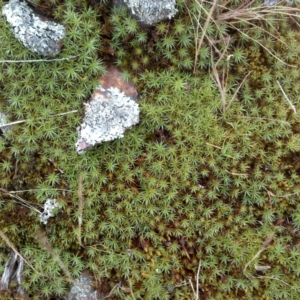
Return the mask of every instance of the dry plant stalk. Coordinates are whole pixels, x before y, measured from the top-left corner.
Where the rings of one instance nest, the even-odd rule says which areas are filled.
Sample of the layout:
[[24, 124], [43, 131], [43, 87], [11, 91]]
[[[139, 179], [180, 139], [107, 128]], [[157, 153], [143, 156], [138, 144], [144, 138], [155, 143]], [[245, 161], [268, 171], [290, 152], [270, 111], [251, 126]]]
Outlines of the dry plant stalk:
[[[267, 17], [270, 16], [283, 15], [292, 18], [299, 28], [300, 24], [294, 19], [300, 11], [298, 8], [289, 7], [276, 5], [268, 7], [262, 5], [254, 7], [250, 7], [255, 1], [246, 2], [235, 9], [228, 11], [223, 13], [217, 14], [215, 22], [221, 22], [228, 25], [228, 26], [237, 31], [259, 45], [265, 50], [273, 57], [277, 60], [284, 64], [293, 67], [297, 66], [288, 64], [257, 40], [246, 34], [240, 29], [233, 24], [238, 23], [243, 23], [249, 25], [249, 28], [254, 28], [258, 30], [262, 31], [291, 50], [293, 50], [277, 36], [265, 29], [261, 26], [256, 25], [253, 21], [261, 20], [268, 23]], [[218, 5], [218, 9], [222, 10], [229, 10], [229, 8], [224, 5]], [[275, 30], [277, 29], [270, 24]]]
[[79, 206], [78, 208], [79, 212], [78, 221], [78, 227], [79, 231], [78, 234], [78, 241], [80, 246], [82, 246], [81, 236], [82, 228], [82, 220], [84, 204], [83, 191], [82, 174], [82, 173], [79, 174], [78, 183], [78, 192]]
[[22, 259], [33, 271], [40, 275], [44, 277], [45, 275], [37, 271], [28, 260], [25, 259], [24, 256], [22, 256], [15, 246], [6, 235], [3, 231], [0, 230], [0, 235], [7, 245]]
[[[197, 3], [207, 15], [204, 26], [202, 27], [200, 23], [201, 14], [201, 10], [199, 10], [198, 16], [195, 16], [189, 9], [187, 5], [186, 5], [190, 18], [192, 22], [192, 26], [194, 27], [194, 36], [195, 50], [194, 63], [193, 74], [195, 74], [197, 70], [198, 59], [200, 50], [204, 40], [209, 22], [214, 19], [212, 17], [216, 7], [217, 7], [218, 0], [214, 0], [211, 7], [210, 11], [208, 12], [204, 9], [202, 4], [198, 0], [195, 0]], [[199, 37], [199, 32], [201, 28], [202, 34], [200, 38]], [[205, 1], [201, 0], [202, 3]]]
[[15, 192], [11, 192], [2, 188], [0, 188], [0, 193], [3, 193], [9, 195], [10, 197], [15, 199], [19, 201], [18, 203], [21, 203], [23, 206], [33, 210], [39, 214], [41, 214], [41, 212], [33, 206], [30, 203], [19, 196], [18, 195], [14, 195]]
[[225, 5], [220, 4], [217, 6], [221, 9], [225, 9], [229, 11], [217, 15], [217, 20], [221, 22], [238, 22], [245, 21], [261, 20], [261, 19], [265, 20], [267, 16], [274, 15], [284, 15], [292, 17], [296, 17], [300, 10], [297, 8], [275, 5], [277, 6], [270, 6], [268, 7], [263, 5], [252, 7], [250, 6], [256, 1], [251, 1], [246, 4], [248, 5], [243, 5], [243, 4], [236, 8], [231, 10]]
[[133, 300], [137, 300], [136, 299], [134, 295], [132, 287], [132, 283], [130, 279], [128, 279], [130, 291], [131, 296]]
[[285, 98], [288, 102], [290, 106], [294, 112], [295, 113], [297, 113], [295, 106], [294, 106], [286, 94], [281, 85], [279, 81], [278, 80], [276, 81]]
[[274, 237], [268, 237], [263, 243], [262, 247], [261, 248], [245, 266], [243, 270], [244, 275], [247, 277], [248, 277], [245, 272], [246, 272], [246, 271], [248, 267], [255, 259], [259, 257], [261, 253], [267, 249], [269, 244], [272, 242], [273, 238]]
[[44, 62], [61, 61], [67, 60], [78, 57], [80, 55], [75, 55], [77, 56], [71, 56], [63, 58], [53, 59], [46, 59], [30, 60], [0, 60], [0, 63], [22, 63], [26, 62], [24, 63], [40, 62]]
[[[243, 23], [252, 28], [260, 30], [281, 43], [290, 49], [290, 47], [279, 38], [261, 26], [256, 25], [254, 21], [261, 20], [268, 22], [266, 17], [270, 16], [283, 15], [294, 18], [300, 10], [296, 8], [282, 6], [266, 7], [262, 5], [254, 7], [250, 6], [256, 1], [252, 0], [247, 0], [235, 9], [230, 9], [229, 7], [232, 1], [228, 0], [220, 3], [216, 0], [209, 2], [202, 0], [193, 0], [199, 5], [199, 11], [197, 17], [186, 5], [194, 31], [195, 56], [194, 61], [193, 74], [196, 74], [200, 50], [203, 44], [205, 37], [211, 48], [211, 71], [213, 79], [219, 90], [221, 97], [222, 108], [224, 113], [228, 110], [232, 103], [236, 98], [238, 93], [251, 72], [246, 75], [235, 91], [228, 104], [226, 100], [228, 75], [229, 71], [229, 66], [223, 66], [223, 70], [221, 76], [220, 76], [218, 68], [219, 63], [227, 56], [227, 59], [229, 59], [228, 51], [229, 43], [231, 37], [224, 37], [225, 48], [221, 53], [216, 46], [216, 41], [214, 41], [208, 36], [206, 32], [210, 22], [214, 23], [217, 29], [220, 23], [225, 24], [248, 38], [268, 52], [274, 58], [284, 64], [292, 67], [296, 67], [294, 65], [290, 65], [285, 62], [272, 51], [266, 47], [259, 41], [244, 32], [234, 24], [237, 23]], [[218, 61], [214, 63], [213, 48], [219, 56]], [[201, 24], [202, 17], [203, 12], [206, 16], [203, 27]], [[209, 3], [210, 7], [209, 12], [203, 5]], [[292, 104], [291, 106], [295, 113], [295, 109]], [[290, 105], [292, 103], [287, 99]], [[300, 25], [294, 20], [299, 27]], [[200, 37], [200, 29], [202, 33]]]
[[242, 81], [237, 88], [228, 103], [228, 105], [226, 99], [227, 91], [228, 73], [229, 67], [225, 68], [228, 70], [225, 72], [223, 67], [222, 78], [221, 80], [217, 69], [217, 65], [223, 57], [225, 52], [227, 49], [227, 47], [221, 55], [220, 59], [215, 63], [213, 62], [213, 58], [211, 57], [213, 79], [215, 82], [218, 88], [221, 95], [221, 100], [223, 112], [224, 113], [228, 110], [232, 103], [236, 98], [238, 93], [248, 77], [252, 72], [252, 71], [248, 72], [248, 74], [244, 77]]
[[[190, 280], [188, 280], [192, 290], [195, 298], [193, 299], [198, 300], [200, 300], [199, 293], [199, 281], [201, 266], [201, 259], [199, 259], [199, 261], [197, 271], [195, 278], [196, 284], [196, 291], [193, 284], [191, 278], [188, 279]], [[183, 285], [185, 285], [184, 283]], [[180, 286], [182, 286], [181, 284]]]
[[269, 245], [273, 240], [275, 238], [271, 237], [267, 237], [263, 243], [262, 247], [258, 250], [258, 251], [252, 258], [245, 266], [243, 270], [243, 273], [247, 278], [252, 279], [250, 278], [266, 279], [270, 279], [278, 281], [291, 288], [294, 288], [286, 282], [285, 281], [273, 276], [249, 276], [245, 273], [250, 264], [257, 258], [259, 257], [261, 253], [267, 249], [268, 249]]
[[[26, 122], [29, 120], [27, 119], [25, 120], [21, 120], [10, 122], [11, 123], [0, 124], [0, 128], [3, 127], [14, 125]], [[55, 115], [51, 115], [48, 117], [53, 117], [66, 115], [69, 114], [78, 112], [78, 110], [73, 110], [68, 112], [56, 114]]]
[[55, 252], [50, 243], [45, 233], [45, 232], [39, 230], [36, 236], [36, 240], [38, 241], [42, 248], [46, 250], [47, 252], [51, 254], [51, 255], [57, 262], [66, 275], [69, 282], [74, 283], [74, 280], [70, 272], [63, 262], [60, 258], [58, 254], [56, 253]]

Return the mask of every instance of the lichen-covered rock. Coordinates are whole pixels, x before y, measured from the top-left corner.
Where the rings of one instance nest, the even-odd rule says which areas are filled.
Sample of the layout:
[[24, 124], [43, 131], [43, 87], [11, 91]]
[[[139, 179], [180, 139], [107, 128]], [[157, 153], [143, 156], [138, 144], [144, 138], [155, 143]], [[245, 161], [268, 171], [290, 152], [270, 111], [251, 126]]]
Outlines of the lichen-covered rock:
[[7, 124], [7, 119], [5, 114], [4, 113], [0, 111], [0, 134], [3, 133], [1, 134], [6, 134], [9, 129], [10, 126], [9, 125], [5, 126], [6, 122]]
[[83, 273], [74, 283], [68, 296], [68, 300], [95, 300], [99, 299], [97, 291], [92, 288], [92, 280], [91, 276], [86, 273]]
[[54, 212], [55, 208], [59, 207], [59, 205], [56, 199], [46, 199], [45, 203], [44, 204], [44, 212], [40, 214], [40, 221], [45, 224], [47, 224], [49, 218], [54, 216]]
[[64, 26], [40, 16], [36, 13], [24, 2], [17, 0], [10, 0], [8, 4], [4, 5], [2, 10], [2, 14], [5, 15], [8, 22], [12, 27], [13, 32], [15, 36], [25, 47], [34, 52], [44, 56], [54, 56], [60, 53], [62, 45], [62, 40], [65, 35], [65, 30]]
[[112, 67], [100, 81], [100, 85], [95, 90], [90, 101], [85, 104], [85, 115], [84, 120], [80, 127], [77, 128], [78, 138], [76, 145], [76, 150], [79, 154], [83, 154], [89, 148], [99, 143], [112, 140], [123, 137], [126, 129], [130, 128], [139, 122], [139, 107], [135, 99], [137, 95], [136, 91], [131, 84], [127, 84], [121, 80], [121, 73]]
[[296, 6], [297, 3], [298, 5], [300, 1], [298, 0], [294, 1], [286, 0], [285, 1], [279, 0], [264, 0], [264, 5], [267, 6], [274, 6], [278, 4], [282, 5], [285, 4], [289, 6]]
[[[25, 296], [25, 293], [22, 287], [22, 280], [24, 265], [24, 261], [17, 253], [13, 252], [12, 252], [9, 258], [4, 267], [4, 269], [0, 282], [0, 291], [7, 291], [9, 290], [9, 286], [12, 281], [16, 281], [18, 286], [17, 290], [17, 294], [20, 296]], [[0, 295], [1, 299], [5, 299], [7, 298], [3, 298]]]
[[115, 4], [124, 6], [125, 5], [127, 6], [131, 14], [137, 18], [141, 24], [148, 25], [153, 25], [165, 19], [171, 19], [175, 15], [177, 11], [175, 7], [176, 0], [114, 0]]

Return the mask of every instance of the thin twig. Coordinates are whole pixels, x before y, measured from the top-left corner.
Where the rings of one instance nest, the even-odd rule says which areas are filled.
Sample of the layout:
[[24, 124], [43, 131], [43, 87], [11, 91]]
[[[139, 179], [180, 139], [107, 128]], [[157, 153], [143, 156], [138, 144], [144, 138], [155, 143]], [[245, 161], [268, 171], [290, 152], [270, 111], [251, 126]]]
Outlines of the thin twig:
[[[219, 74], [216, 68], [216, 64], [214, 62], [213, 64], [213, 59], [212, 62], [212, 67], [213, 75], [214, 75], [212, 79], [216, 79], [214, 80], [218, 87], [219, 91], [221, 95], [221, 101], [224, 114], [226, 110], [226, 95], [225, 80], [222, 80], [222, 84], [220, 80]], [[212, 53], [211, 54], [212, 56]]]
[[189, 281], [185, 281], [187, 280], [184, 281], [177, 285], [174, 285], [173, 288], [176, 288], [188, 285], [189, 283]]
[[[196, 18], [197, 26], [197, 33], [195, 36], [195, 44], [196, 48], [194, 61], [194, 65], [193, 74], [197, 73], [196, 72], [198, 62], [198, 58], [200, 50], [204, 40], [204, 38], [206, 35], [207, 29], [210, 21], [213, 20], [213, 17], [212, 17], [216, 7], [217, 7], [218, 0], [214, 0], [211, 7], [209, 12], [208, 13], [200, 3], [198, 0], [196, 0], [197, 3], [207, 15], [203, 28], [201, 28], [202, 32], [202, 34], [199, 40], [198, 41], [198, 37], [199, 27], [201, 27], [199, 18], [200, 17]], [[199, 17], [200, 15], [200, 10], [199, 12]]]
[[191, 286], [193, 292], [196, 298], [197, 295], [194, 288], [191, 278], [189, 278], [189, 282]]
[[[8, 123], [2, 124], [0, 124], [0, 128], [13, 125], [23, 123], [28, 121], [30, 119], [26, 119], [24, 120], [20, 120]], [[78, 110], [71, 110], [73, 111], [64, 112], [66, 113], [61, 113], [53, 115], [48, 116], [51, 117], [49, 118], [54, 117], [61, 116], [73, 113], [78, 112]]]
[[5, 234], [4, 232], [0, 230], [0, 235], [2, 238], [6, 243], [20, 258], [24, 260], [33, 271], [40, 275], [44, 277], [45, 275], [39, 272], [33, 267], [31, 263], [24, 258], [19, 252], [12, 242], [10, 240]]
[[236, 176], [248, 176], [248, 174], [246, 173], [240, 173], [230, 172], [226, 170], [224, 171], [227, 172], [229, 174]]
[[130, 293], [133, 299], [133, 300], [137, 300], [136, 299], [133, 292], [131, 280], [129, 278], [128, 280], [130, 289]]
[[44, 231], [40, 230], [41, 231], [38, 231], [36, 235], [36, 239], [42, 247], [43, 249], [47, 250], [47, 251], [55, 260], [64, 272], [67, 277], [67, 280], [72, 283], [74, 283], [74, 280], [70, 272], [63, 262], [60, 258], [58, 254], [56, 253], [55, 252], [50, 243]]
[[82, 173], [80, 172], [78, 180], [78, 191], [79, 205], [78, 209], [79, 211], [78, 224], [79, 230], [78, 235], [78, 239], [79, 245], [83, 246], [82, 245], [81, 237], [82, 225], [83, 207], [84, 206], [83, 191], [82, 177]]
[[46, 191], [50, 190], [49, 191], [53, 190], [57, 191], [70, 192], [74, 192], [74, 191], [66, 189], [58, 189], [54, 188], [52, 189], [37, 189], [21, 190], [13, 191], [9, 191], [10, 194], [14, 194], [28, 192], [38, 191], [42, 191], [46, 190]]
[[286, 94], [278, 80], [276, 81], [283, 94], [290, 105], [294, 112], [295, 113], [297, 113], [296, 110], [295, 106], [293, 105]]
[[197, 300], [201, 299], [199, 297], [199, 280], [201, 265], [201, 259], [199, 259], [198, 267], [197, 271], [196, 280], [196, 300]]
[[41, 62], [45, 62], [60, 61], [67, 60], [78, 57], [80, 55], [75, 55], [77, 56], [70, 56], [65, 58], [51, 59], [46, 59], [30, 60], [0, 60], [0, 63], [22, 63], [26, 62], [24, 63]]
[[225, 109], [225, 113], [228, 110], [231, 104], [235, 99], [240, 89], [243, 85], [248, 77], [252, 72], [251, 70], [244, 78], [238, 87], [235, 91], [235, 92], [231, 99], [227, 105]]
[[237, 115], [232, 115], [232, 117], [240, 118], [251, 119], [261, 120], [266, 121], [264, 120], [269, 121], [271, 121], [283, 123], [290, 126], [290, 123], [289, 122], [278, 119], [269, 118], [263, 117], [253, 117], [249, 116]]
[[219, 146], [217, 146], [213, 144], [206, 142], [206, 144], [215, 148], [222, 150], [223, 148]]
[[121, 286], [121, 283], [120, 282], [116, 284], [112, 289], [109, 294], [102, 299], [103, 300], [108, 299], [106, 298], [110, 298], [110, 297], [113, 293], [113, 291], [117, 288], [118, 290]]
[[0, 188], [0, 192], [4, 193], [17, 200], [20, 201], [23, 205], [24, 206], [28, 208], [33, 210], [39, 214], [41, 214], [41, 212], [33, 206], [28, 203], [28, 201], [24, 200], [24, 199], [17, 195], [15, 195], [9, 191], [6, 190], [2, 188]]
[[263, 279], [270, 279], [278, 281], [288, 286], [293, 289], [295, 288], [293, 287], [283, 280], [280, 279], [273, 276], [257, 276], [254, 278]]
[[264, 242], [261, 248], [252, 258], [245, 266], [243, 270], [244, 275], [247, 277], [249, 277], [246, 273], [246, 271], [248, 267], [255, 259], [259, 257], [261, 253], [267, 249], [269, 244], [270, 244], [273, 239], [273, 237], [268, 237]]

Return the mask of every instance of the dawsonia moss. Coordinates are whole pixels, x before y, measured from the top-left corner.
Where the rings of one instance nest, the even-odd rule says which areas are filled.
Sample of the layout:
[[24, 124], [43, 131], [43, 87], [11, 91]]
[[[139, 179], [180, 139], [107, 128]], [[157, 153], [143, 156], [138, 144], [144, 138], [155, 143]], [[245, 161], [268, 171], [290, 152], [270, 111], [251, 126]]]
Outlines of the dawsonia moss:
[[[94, 277], [94, 287], [112, 299], [299, 299], [300, 253], [299, 239], [300, 217], [300, 165], [299, 68], [299, 48], [298, 9], [290, 7], [265, 8], [261, 13], [258, 2], [245, 7], [242, 1], [219, 2], [178, 1], [176, 18], [143, 29], [125, 9], [115, 8], [110, 10], [105, 1], [70, 1], [50, 1], [51, 16], [65, 25], [67, 34], [59, 61], [25, 62], [30, 59], [40, 59], [17, 42], [4, 19], [0, 19], [0, 35], [2, 43], [0, 50], [0, 111], [7, 115], [10, 122], [24, 120], [0, 137], [0, 270], [2, 274], [12, 246], [26, 259], [22, 285], [29, 299], [64, 299], [74, 278], [88, 270]], [[75, 150], [76, 128], [82, 121], [83, 103], [88, 100], [99, 77], [105, 70], [105, 63], [118, 65], [123, 70], [123, 78], [135, 82], [139, 91], [140, 123], [126, 132], [124, 138], [100, 144], [79, 157]], [[41, 210], [46, 198], [59, 200], [60, 208], [44, 227], [35, 209]], [[4, 60], [23, 60], [14, 64]], [[47, 1], [33, 1], [43, 6]]]

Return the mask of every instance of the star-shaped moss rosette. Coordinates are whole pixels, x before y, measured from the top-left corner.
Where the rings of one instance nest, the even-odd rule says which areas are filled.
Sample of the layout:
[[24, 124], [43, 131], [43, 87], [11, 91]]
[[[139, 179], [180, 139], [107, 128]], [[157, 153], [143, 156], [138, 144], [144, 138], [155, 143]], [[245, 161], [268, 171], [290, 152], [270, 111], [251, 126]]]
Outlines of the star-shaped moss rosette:
[[137, 96], [137, 92], [133, 84], [124, 81], [121, 77], [121, 73], [118, 69], [111, 67], [106, 74], [99, 79], [99, 85], [95, 90], [90, 101], [85, 104], [85, 116], [82, 124], [77, 128], [78, 138], [76, 145], [76, 151], [80, 154], [85, 153], [86, 149], [103, 142], [113, 140], [117, 138], [122, 138], [126, 129], [130, 128], [139, 122], [139, 107], [136, 101]]

